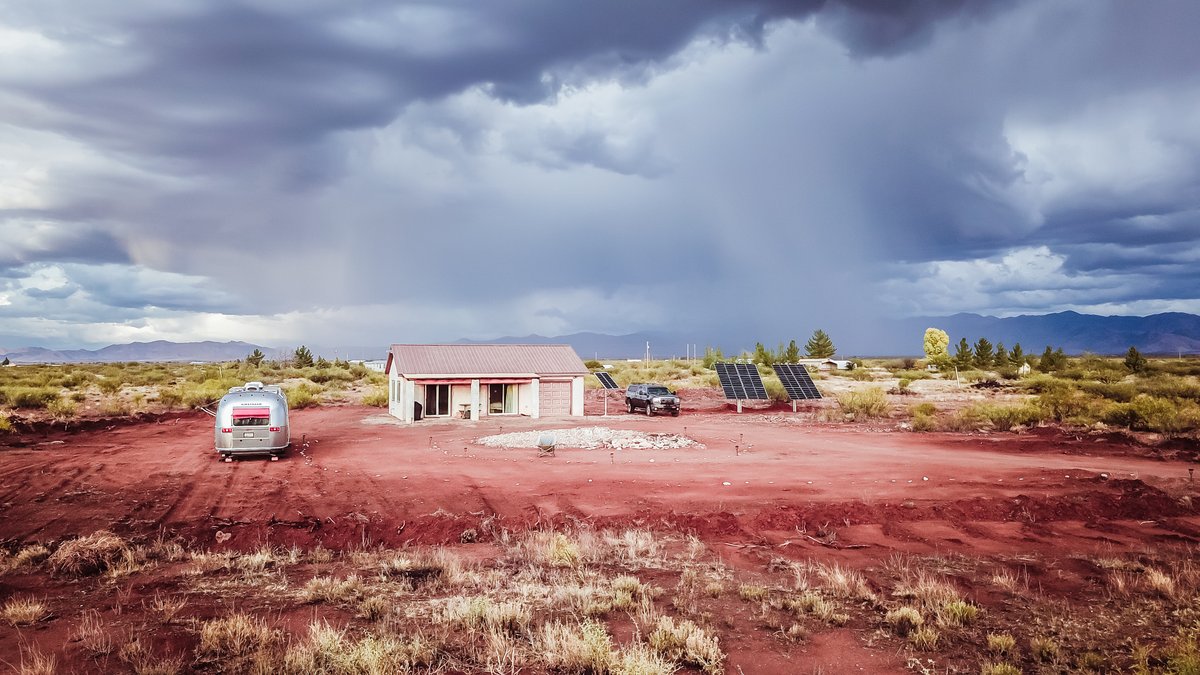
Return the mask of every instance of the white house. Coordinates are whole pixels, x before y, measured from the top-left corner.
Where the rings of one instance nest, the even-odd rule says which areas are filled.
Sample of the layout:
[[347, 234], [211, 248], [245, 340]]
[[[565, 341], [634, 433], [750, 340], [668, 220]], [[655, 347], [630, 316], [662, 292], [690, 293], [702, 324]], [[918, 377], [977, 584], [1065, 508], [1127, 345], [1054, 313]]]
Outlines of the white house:
[[570, 345], [450, 344], [395, 344], [390, 347], [384, 370], [388, 378], [389, 414], [409, 423], [424, 417], [478, 420], [488, 416], [507, 415], [536, 417], [583, 416], [584, 376], [589, 372]]

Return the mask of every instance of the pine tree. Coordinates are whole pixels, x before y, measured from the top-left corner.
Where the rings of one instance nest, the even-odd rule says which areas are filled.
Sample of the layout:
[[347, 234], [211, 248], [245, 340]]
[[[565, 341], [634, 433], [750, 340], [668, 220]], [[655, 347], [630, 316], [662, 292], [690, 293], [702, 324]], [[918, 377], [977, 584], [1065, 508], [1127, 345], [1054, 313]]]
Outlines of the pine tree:
[[1009, 355], [1009, 359], [1011, 364], [1018, 367], [1025, 364], [1025, 360], [1026, 358], [1022, 348], [1018, 341], [1013, 347], [1013, 348]]
[[314, 360], [311, 352], [306, 346], [302, 345], [295, 350], [293, 358], [294, 364], [297, 367], [302, 368], [314, 366]]
[[801, 357], [801, 354], [798, 345], [794, 339], [789, 342], [789, 343], [783, 358], [783, 363], [797, 363]]
[[1132, 345], [1128, 351], [1123, 363], [1132, 373], [1139, 374], [1145, 372], [1148, 365], [1147, 359]]
[[1047, 345], [1038, 363], [1037, 368], [1040, 371], [1044, 373], [1048, 373], [1055, 369], [1055, 356], [1051, 347]]
[[953, 360], [954, 365], [961, 369], [967, 368], [971, 365], [973, 358], [972, 349], [965, 337], [959, 340]]
[[317, 368], [326, 368], [330, 367], [330, 362], [323, 357], [319, 357], [315, 364]]
[[805, 349], [806, 353], [809, 358], [831, 358], [836, 352], [835, 347], [830, 337], [821, 329], [817, 329], [813, 334], [806, 344]]
[[7, 366], [11, 364], [10, 360], [6, 355], [1, 363], [0, 361], [0, 366]]
[[972, 361], [973, 365], [979, 368], [986, 368], [991, 366], [994, 358], [994, 349], [992, 343], [984, 337], [980, 337], [977, 341], [974, 348], [974, 355]]
[[1009, 365], [1009, 355], [1003, 343], [1004, 342], [997, 342], [995, 350], [995, 355], [993, 358], [993, 365], [996, 367], [1004, 367]]
[[770, 366], [773, 361], [773, 359], [770, 353], [761, 342], [757, 341], [752, 359], [752, 363]]
[[265, 354], [260, 349], [256, 348], [251, 354], [246, 357], [246, 362], [250, 365], [256, 367], [256, 368], [260, 366], [265, 358]]

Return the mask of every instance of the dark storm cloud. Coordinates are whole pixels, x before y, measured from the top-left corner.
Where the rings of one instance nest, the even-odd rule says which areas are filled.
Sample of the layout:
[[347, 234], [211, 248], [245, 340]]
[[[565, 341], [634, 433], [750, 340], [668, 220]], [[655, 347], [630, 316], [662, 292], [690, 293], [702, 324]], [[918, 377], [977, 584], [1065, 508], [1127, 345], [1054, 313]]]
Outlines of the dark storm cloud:
[[[82, 81], [21, 78], [11, 86], [68, 114], [58, 128], [122, 151], [163, 155], [211, 169], [249, 160], [275, 148], [317, 143], [332, 132], [387, 124], [407, 102], [444, 96], [474, 85], [486, 85], [494, 95], [527, 103], [553, 96], [565, 79], [579, 81], [630, 73], [666, 59], [699, 34], [758, 41], [769, 21], [821, 13], [856, 54], [892, 53], [926, 41], [943, 18], [977, 13], [992, 3], [931, 2], [926, 0], [888, 3], [886, 9], [859, 2], [702, 2], [672, 0], [661, 2], [454, 3], [403, 5], [372, 3], [312, 9], [287, 7], [282, 11], [242, 4], [199, 5], [180, 12], [162, 13], [152, 6], [144, 19], [135, 12], [110, 29], [123, 33], [121, 49], [134, 62], [131, 67]], [[421, 9], [450, 24], [441, 44], [427, 47], [420, 23], [397, 17], [406, 9]], [[452, 30], [480, 29], [495, 39], [471, 40]], [[387, 31], [383, 38], [372, 39], [370, 28]], [[67, 33], [57, 36], [69, 41], [77, 36]], [[77, 64], [86, 73], [91, 64]]]
[[77, 224], [31, 222], [26, 216], [39, 214], [5, 213], [0, 211], [0, 231], [3, 235], [4, 245], [0, 250], [0, 270], [10, 270], [31, 263], [52, 261], [100, 263], [126, 263], [130, 260], [123, 244], [111, 233], [98, 228]]
[[[238, 3], [102, 4], [48, 1], [0, 11], [0, 24], [44, 34], [50, 46], [31, 38], [28, 65], [0, 67], [0, 177], [17, 176], [16, 190], [0, 179], [1, 225], [0, 272], [80, 315], [134, 317], [144, 308], [257, 315], [392, 303], [396, 319], [480, 338], [533, 325], [616, 331], [730, 320], [771, 340], [801, 335], [829, 316], [860, 317], [893, 304], [913, 313], [1054, 308], [1143, 299], [1195, 299], [1188, 263], [1200, 252], [1200, 131], [1188, 112], [1200, 104], [1200, 46], [1190, 33], [1200, 20], [1200, 3], [808, 0], [773, 1], [328, 3], [261, 0]], [[253, 306], [237, 301], [240, 278], [252, 273], [261, 292]], [[871, 283], [891, 281], [898, 301], [882, 297]], [[60, 272], [30, 264], [87, 263], [95, 270], [65, 266]], [[9, 145], [27, 153], [5, 164]], [[178, 276], [138, 276], [145, 269]]]

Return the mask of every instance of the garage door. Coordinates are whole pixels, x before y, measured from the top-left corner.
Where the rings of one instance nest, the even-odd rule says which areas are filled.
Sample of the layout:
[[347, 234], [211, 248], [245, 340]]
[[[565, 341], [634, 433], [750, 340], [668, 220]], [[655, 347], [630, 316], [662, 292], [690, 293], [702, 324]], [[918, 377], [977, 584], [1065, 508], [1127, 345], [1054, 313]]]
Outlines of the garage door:
[[555, 382], [541, 381], [539, 395], [541, 416], [569, 416], [571, 412], [571, 381]]

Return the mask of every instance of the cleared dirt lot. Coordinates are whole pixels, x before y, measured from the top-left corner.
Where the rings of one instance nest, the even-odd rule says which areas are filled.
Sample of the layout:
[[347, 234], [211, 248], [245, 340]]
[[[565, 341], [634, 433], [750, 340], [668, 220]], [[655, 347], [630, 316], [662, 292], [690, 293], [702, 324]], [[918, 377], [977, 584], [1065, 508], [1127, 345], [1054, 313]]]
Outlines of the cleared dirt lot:
[[[1050, 430], [1022, 434], [962, 435], [872, 431], [815, 422], [817, 415], [778, 409], [736, 415], [711, 402], [675, 418], [625, 414], [613, 401], [609, 416], [569, 420], [498, 419], [397, 425], [378, 409], [353, 406], [296, 410], [292, 417], [295, 448], [278, 463], [259, 459], [220, 463], [211, 447], [211, 418], [198, 414], [167, 415], [156, 420], [16, 434], [0, 445], [0, 538], [10, 543], [52, 542], [106, 528], [130, 538], [174, 535], [193, 548], [251, 551], [265, 545], [360, 549], [378, 545], [449, 544], [484, 559], [495, 551], [488, 542], [501, 534], [553, 527], [635, 528], [697, 535], [731, 567], [753, 576], [780, 559], [825, 561], [879, 569], [897, 554], [982, 557], [1021, 565], [1027, 584], [1075, 596], [1090, 573], [1083, 557], [1134, 553], [1159, 547], [1186, 550], [1200, 542], [1195, 487], [1187, 475], [1194, 462], [1162, 458], [1155, 450], [1106, 436], [1073, 436]], [[729, 672], [795, 672], [796, 664], [826, 672], [906, 672], [900, 652], [870, 644], [866, 630], [834, 629], [816, 633], [803, 646], [789, 647], [733, 624], [725, 640]], [[483, 447], [474, 439], [496, 433], [592, 425], [688, 436], [706, 447], [658, 450], [559, 449], [554, 457], [538, 457], [535, 449]], [[0, 589], [5, 597], [33, 590], [10, 578]], [[10, 654], [24, 638], [8, 633], [0, 643]], [[1002, 602], [978, 587], [975, 600]], [[600, 413], [594, 395], [587, 411]]]
[[[244, 550], [264, 544], [454, 543], [467, 528], [526, 528], [584, 521], [600, 526], [641, 526], [693, 532], [705, 539], [729, 537], [741, 542], [779, 543], [820, 527], [836, 530], [840, 542], [870, 543], [869, 554], [942, 548], [1023, 551], [1045, 545], [1078, 549], [1195, 537], [1194, 516], [1174, 496], [1188, 492], [1188, 462], [1159, 460], [1107, 438], [1046, 434], [969, 436], [871, 432], [793, 422], [784, 414], [697, 414], [653, 419], [622, 413], [571, 421], [519, 419], [397, 425], [376, 409], [332, 406], [293, 413], [295, 449], [279, 462], [250, 459], [219, 463], [211, 449], [210, 418], [201, 415], [171, 416], [152, 422], [24, 436], [24, 446], [0, 450], [0, 538], [50, 540], [107, 527], [132, 534], [164, 530], [215, 545], [217, 531], [233, 535], [225, 544]], [[652, 432], [679, 433], [705, 444], [704, 449], [645, 450], [559, 449], [555, 457], [539, 458], [533, 449], [482, 447], [473, 440], [497, 432], [596, 424]]]

